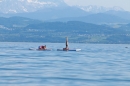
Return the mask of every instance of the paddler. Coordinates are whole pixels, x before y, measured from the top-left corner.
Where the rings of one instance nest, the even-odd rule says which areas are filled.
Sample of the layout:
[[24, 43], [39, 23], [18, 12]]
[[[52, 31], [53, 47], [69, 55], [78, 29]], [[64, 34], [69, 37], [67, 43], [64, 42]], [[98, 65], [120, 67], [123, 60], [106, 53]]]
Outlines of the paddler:
[[42, 46], [44, 45], [38, 47], [40, 48], [37, 49], [42, 50], [46, 50], [46, 45]]
[[69, 50], [68, 45], [68, 37], [66, 37], [66, 47], [62, 49], [65, 51]]

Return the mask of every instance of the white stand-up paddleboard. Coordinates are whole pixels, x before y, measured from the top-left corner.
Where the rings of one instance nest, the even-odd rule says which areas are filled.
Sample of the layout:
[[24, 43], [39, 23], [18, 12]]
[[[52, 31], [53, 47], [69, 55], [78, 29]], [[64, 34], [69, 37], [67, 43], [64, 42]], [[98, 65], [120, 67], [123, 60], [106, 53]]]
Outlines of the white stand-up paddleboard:
[[69, 50], [57, 49], [57, 51], [81, 51], [81, 49], [69, 49]]

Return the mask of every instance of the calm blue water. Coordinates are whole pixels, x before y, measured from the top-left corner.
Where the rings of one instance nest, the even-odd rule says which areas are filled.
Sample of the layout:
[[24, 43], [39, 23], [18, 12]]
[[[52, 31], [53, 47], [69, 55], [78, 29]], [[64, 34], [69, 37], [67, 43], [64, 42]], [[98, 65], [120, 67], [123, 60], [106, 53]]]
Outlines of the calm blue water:
[[79, 48], [83, 49], [79, 52], [72, 51], [68, 52], [64, 51], [56, 51], [57, 48], [62, 48], [66, 45], [63, 43], [43, 43], [46, 44], [48, 48], [52, 48], [54, 50], [50, 51], [35, 51], [27, 50], [32, 47], [37, 48], [38, 46], [44, 44], [42, 43], [21, 43], [13, 42], [15, 43], [5, 42], [1, 42], [0, 45], [0, 86], [130, 86], [130, 45], [126, 44], [76, 44], [70, 43], [69, 46], [71, 49], [75, 48]]

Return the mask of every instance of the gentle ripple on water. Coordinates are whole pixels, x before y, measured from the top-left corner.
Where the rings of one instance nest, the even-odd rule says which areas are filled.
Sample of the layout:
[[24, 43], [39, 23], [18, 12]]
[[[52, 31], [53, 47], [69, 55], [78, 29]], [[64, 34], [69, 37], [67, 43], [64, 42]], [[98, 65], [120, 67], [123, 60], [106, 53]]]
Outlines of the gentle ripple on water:
[[[130, 61], [129, 63], [130, 57], [130, 45], [123, 45], [109, 44], [111, 45], [105, 44], [76, 44], [70, 43], [71, 47], [74, 48], [80, 47], [83, 50], [79, 52], [68, 52], [56, 51], [57, 48], [64, 47], [62, 43], [47, 43], [48, 47], [54, 49], [51, 51], [31, 51], [27, 49], [33, 46], [37, 48], [38, 45], [41, 45], [41, 43], [17, 43], [13, 42], [15, 43], [0, 43], [1, 47], [0, 48], [0, 56], [1, 60], [0, 65], [0, 85], [3, 86], [25, 86], [23, 85], [32, 86], [130, 86]], [[124, 48], [127, 46], [129, 48]]]

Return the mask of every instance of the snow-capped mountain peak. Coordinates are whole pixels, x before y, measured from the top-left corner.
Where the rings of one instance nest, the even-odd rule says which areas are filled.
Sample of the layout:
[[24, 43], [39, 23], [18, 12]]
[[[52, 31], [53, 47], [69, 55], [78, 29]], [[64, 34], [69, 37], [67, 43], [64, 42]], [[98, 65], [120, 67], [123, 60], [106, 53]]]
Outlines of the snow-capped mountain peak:
[[1, 5], [0, 12], [3, 13], [20, 13], [27, 12], [31, 12], [47, 7], [58, 6], [62, 4], [65, 4], [63, 0], [0, 0], [0, 7]]
[[124, 9], [120, 7], [116, 6], [115, 5], [112, 9], [111, 7], [111, 10], [119, 11], [123, 11]]
[[[21, 13], [28, 12], [32, 12], [45, 8], [43, 9], [54, 7], [58, 7], [59, 5], [59, 9], [60, 8], [68, 5], [63, 1], [65, 0], [0, 0], [0, 13], [8, 13], [6, 14], [11, 13]], [[91, 5], [87, 6], [75, 6], [87, 12], [97, 13], [104, 12], [111, 10], [118, 11], [125, 11], [121, 8], [116, 6], [117, 7], [106, 8], [108, 7], [96, 6]]]
[[91, 12], [96, 13], [105, 12], [110, 10], [119, 11], [124, 11], [124, 9], [120, 7], [116, 7], [118, 6], [107, 8], [109, 7], [98, 6], [91, 5], [87, 6], [76, 6], [83, 10], [87, 12]]

